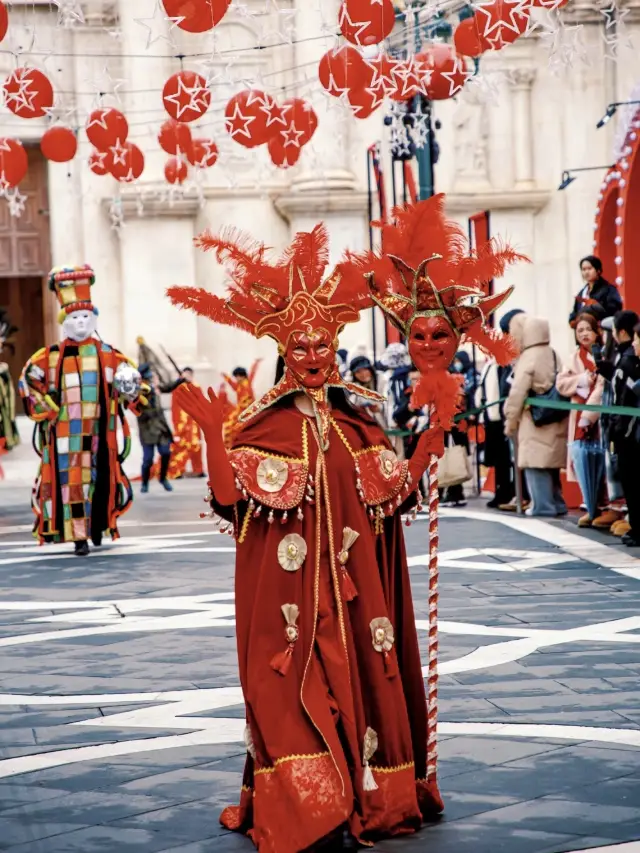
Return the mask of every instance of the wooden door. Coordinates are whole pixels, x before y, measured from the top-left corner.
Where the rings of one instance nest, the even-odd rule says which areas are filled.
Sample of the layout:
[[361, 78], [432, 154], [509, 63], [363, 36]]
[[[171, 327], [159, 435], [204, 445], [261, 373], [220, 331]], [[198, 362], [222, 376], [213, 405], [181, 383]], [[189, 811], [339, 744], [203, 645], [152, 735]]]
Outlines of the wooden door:
[[20, 329], [13, 337], [15, 356], [8, 347], [0, 356], [0, 360], [9, 362], [15, 380], [28, 357], [46, 343], [55, 341], [57, 306], [54, 296], [46, 290], [47, 276], [50, 266], [50, 236], [48, 202], [47, 164], [38, 147], [30, 146], [27, 150], [29, 164], [28, 173], [18, 189], [26, 196], [25, 209], [20, 217], [11, 217], [6, 202], [0, 198], [0, 306], [8, 310], [11, 322]]

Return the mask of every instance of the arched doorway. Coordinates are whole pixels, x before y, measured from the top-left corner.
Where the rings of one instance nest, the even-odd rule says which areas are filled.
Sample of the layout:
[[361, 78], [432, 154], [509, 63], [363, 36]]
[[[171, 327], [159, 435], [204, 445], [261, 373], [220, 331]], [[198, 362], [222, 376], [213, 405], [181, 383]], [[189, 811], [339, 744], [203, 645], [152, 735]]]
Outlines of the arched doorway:
[[601, 187], [596, 217], [594, 247], [595, 253], [602, 259], [605, 277], [620, 287], [624, 306], [640, 312], [640, 202], [640, 109], [630, 122], [618, 161], [608, 172]]

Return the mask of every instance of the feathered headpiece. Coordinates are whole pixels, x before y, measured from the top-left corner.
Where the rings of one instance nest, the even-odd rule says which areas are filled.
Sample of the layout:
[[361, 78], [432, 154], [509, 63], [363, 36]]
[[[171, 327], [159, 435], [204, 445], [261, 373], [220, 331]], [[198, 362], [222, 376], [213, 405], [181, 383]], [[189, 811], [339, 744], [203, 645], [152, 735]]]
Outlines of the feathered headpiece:
[[510, 264], [527, 259], [510, 248], [492, 240], [472, 250], [461, 227], [444, 216], [444, 194], [393, 211], [395, 223], [382, 225], [382, 256], [371, 253], [350, 257], [369, 278], [373, 299], [401, 332], [408, 337], [412, 321], [419, 316], [444, 316], [457, 332], [502, 363], [508, 363], [515, 355], [515, 343], [509, 338], [487, 327], [486, 320], [511, 294], [513, 288], [488, 297], [481, 287], [503, 273]]
[[227, 266], [230, 274], [227, 299], [221, 298], [202, 288], [184, 287], [170, 287], [167, 292], [173, 303], [219, 323], [242, 329], [257, 338], [269, 336], [278, 342], [280, 351], [284, 351], [292, 332], [326, 330], [334, 340], [345, 325], [358, 320], [360, 311], [372, 304], [366, 281], [362, 276], [344, 276], [339, 269], [324, 280], [324, 274], [329, 261], [328, 233], [324, 224], [319, 224], [311, 231], [296, 234], [291, 244], [274, 264], [266, 259], [268, 249], [264, 244], [241, 232], [228, 229], [218, 237], [207, 232], [195, 239], [196, 247], [215, 251], [219, 261]]

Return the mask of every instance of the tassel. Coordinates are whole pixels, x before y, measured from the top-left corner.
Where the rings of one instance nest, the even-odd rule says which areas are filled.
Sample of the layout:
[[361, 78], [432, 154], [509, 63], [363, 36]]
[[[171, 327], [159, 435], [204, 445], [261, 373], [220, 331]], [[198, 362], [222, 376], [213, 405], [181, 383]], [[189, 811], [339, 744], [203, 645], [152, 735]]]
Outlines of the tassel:
[[393, 678], [399, 674], [396, 657], [393, 652], [384, 651], [383, 653], [385, 672], [386, 677], [390, 679]]
[[358, 595], [357, 589], [353, 581], [346, 568], [343, 568], [342, 576], [343, 580], [342, 587], [343, 597], [346, 602], [353, 601]]
[[283, 676], [288, 674], [291, 664], [293, 653], [293, 644], [290, 644], [286, 651], [278, 653], [271, 660], [270, 665], [274, 671]]
[[353, 600], [359, 595], [356, 587], [346, 568], [347, 563], [350, 555], [350, 550], [360, 536], [360, 533], [346, 526], [343, 530], [343, 536], [342, 549], [338, 555], [338, 560], [342, 568], [343, 582], [342, 592], [344, 600], [348, 602]]
[[299, 609], [297, 605], [293, 604], [284, 604], [281, 609], [286, 622], [285, 635], [285, 639], [288, 645], [286, 650], [275, 655], [269, 663], [273, 670], [283, 676], [287, 675], [290, 669], [295, 644], [299, 636], [299, 630], [296, 624], [299, 614]]
[[369, 762], [377, 750], [379, 745], [377, 733], [372, 728], [368, 727], [365, 734], [363, 748], [363, 791], [373, 791], [379, 789], [370, 767]]

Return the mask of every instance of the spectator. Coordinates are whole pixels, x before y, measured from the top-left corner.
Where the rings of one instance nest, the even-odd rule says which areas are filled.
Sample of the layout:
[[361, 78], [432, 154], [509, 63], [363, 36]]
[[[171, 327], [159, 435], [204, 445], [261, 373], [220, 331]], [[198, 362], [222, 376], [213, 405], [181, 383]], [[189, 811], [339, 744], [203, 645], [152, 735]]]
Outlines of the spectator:
[[603, 268], [601, 260], [595, 256], [590, 255], [583, 258], [580, 262], [580, 270], [585, 284], [576, 296], [573, 309], [569, 317], [569, 323], [573, 326], [581, 312], [594, 313], [597, 319], [600, 320], [613, 315], [622, 308], [622, 302], [618, 289], [607, 281], [602, 275]]
[[[613, 444], [617, 459], [618, 474], [627, 504], [630, 528], [622, 538], [622, 542], [630, 547], [640, 547], [640, 480], [638, 476], [640, 469], [640, 437], [638, 428], [639, 410], [638, 417], [624, 414], [615, 414], [610, 417], [609, 437]], [[634, 311], [622, 310], [615, 314], [613, 322], [613, 334], [616, 344], [616, 352], [612, 361], [597, 361], [598, 372], [612, 383], [613, 405], [637, 408], [639, 404], [635, 388], [636, 384], [640, 379], [640, 359], [636, 353], [634, 345], [635, 330], [638, 325], [639, 317]]]
[[[399, 343], [393, 343], [388, 345], [378, 364], [382, 372], [379, 378], [380, 380], [378, 389], [386, 398], [384, 409], [385, 422], [390, 426], [396, 425], [394, 414], [406, 401], [406, 392], [410, 385], [409, 375], [412, 368], [406, 345]], [[404, 444], [403, 440], [399, 438], [391, 438], [391, 443], [398, 454], [403, 458]]]
[[171, 392], [185, 380], [181, 376], [176, 381], [168, 385], [161, 385], [157, 375], [148, 364], [143, 364], [138, 368], [142, 378], [150, 384], [149, 404], [142, 411], [138, 419], [139, 433], [143, 451], [142, 476], [141, 493], [147, 493], [149, 488], [149, 481], [154, 460], [154, 453], [157, 446], [160, 457], [160, 465], [159, 480], [164, 489], [169, 492], [174, 490], [167, 477], [170, 461], [171, 445], [174, 439], [162, 407], [161, 394]]
[[515, 364], [513, 382], [505, 407], [505, 434], [510, 438], [517, 437], [518, 447], [517, 465], [524, 471], [532, 503], [525, 513], [530, 516], [560, 516], [567, 514], [567, 508], [561, 492], [560, 469], [566, 464], [566, 419], [544, 425], [536, 426], [530, 412], [524, 405], [531, 392], [542, 393], [549, 391], [555, 384], [557, 371], [561, 366], [550, 344], [549, 324], [547, 320], [525, 316], [518, 324], [513, 323], [511, 330], [519, 346], [520, 354]]
[[[516, 512], [516, 476], [511, 444], [504, 432], [504, 401], [486, 409], [482, 416], [485, 432], [484, 465], [494, 468], [495, 484], [494, 498], [486, 506], [510, 512]], [[511, 387], [514, 363], [502, 367], [492, 360], [486, 364], [480, 380], [476, 401], [477, 405], [485, 405], [493, 400], [505, 399], [508, 395]], [[504, 314], [500, 321], [500, 329], [505, 334], [510, 334], [513, 326], [524, 319], [524, 312], [520, 309], [514, 309]], [[523, 477], [522, 482], [523, 508], [527, 508], [530, 502], [526, 482]], [[516, 317], [521, 318], [514, 323]]]
[[[556, 387], [562, 396], [571, 398], [573, 402], [599, 406], [602, 402], [604, 387], [604, 379], [596, 373], [596, 364], [592, 350], [594, 346], [602, 347], [602, 338], [598, 322], [592, 313], [582, 313], [576, 318], [575, 335], [577, 346], [567, 366], [557, 374]], [[579, 412], [573, 409], [569, 415], [568, 438], [570, 443], [599, 438], [599, 413], [590, 411]], [[568, 480], [576, 482], [576, 478], [569, 450], [566, 468]], [[594, 520], [587, 513], [578, 520], [578, 527], [591, 527]], [[585, 502], [587, 497], [583, 495]]]
[[429, 422], [428, 412], [423, 410], [417, 411], [410, 407], [410, 395], [420, 376], [415, 366], [410, 365], [408, 375], [408, 384], [404, 391], [403, 396], [394, 410], [392, 416], [394, 421], [400, 429], [410, 431], [411, 435], [405, 437], [404, 442], [405, 458], [410, 459], [414, 452], [421, 432], [428, 428]]
[[[367, 356], [363, 355], [357, 355], [350, 361], [349, 370], [353, 383], [369, 390], [373, 391], [377, 390], [376, 376], [373, 365]], [[384, 407], [382, 403], [373, 402], [364, 396], [360, 396], [353, 393], [350, 397], [350, 402], [353, 407], [363, 410], [369, 414], [383, 429], [387, 427], [384, 415]]]

